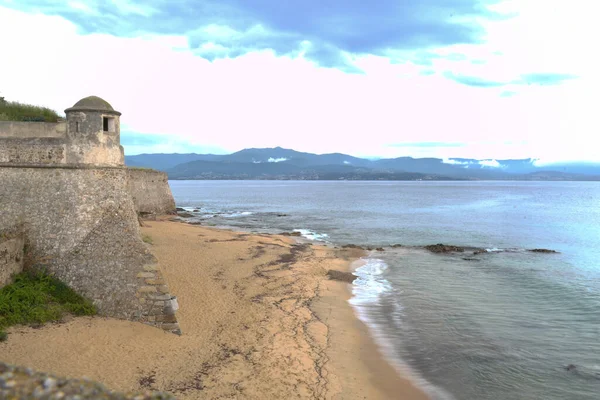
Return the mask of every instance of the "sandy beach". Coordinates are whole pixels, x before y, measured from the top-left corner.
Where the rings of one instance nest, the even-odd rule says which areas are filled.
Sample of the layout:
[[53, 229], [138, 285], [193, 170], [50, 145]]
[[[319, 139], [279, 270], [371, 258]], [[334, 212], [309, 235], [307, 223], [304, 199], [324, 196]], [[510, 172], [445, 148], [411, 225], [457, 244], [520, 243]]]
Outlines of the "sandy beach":
[[28, 327], [12, 327], [8, 342], [0, 343], [0, 360], [68, 377], [89, 377], [119, 391], [133, 391], [143, 389], [167, 391], [182, 399], [277, 399], [290, 398], [339, 399], [424, 399], [428, 398], [386, 363], [367, 334], [366, 328], [355, 316], [347, 301], [350, 295], [347, 283], [327, 279], [327, 270], [347, 271], [361, 253], [355, 249], [336, 249], [297, 242], [286, 236], [248, 234], [163, 220], [146, 222], [141, 231], [152, 239], [151, 250], [158, 259], [172, 293], [177, 295], [180, 308], [177, 315], [183, 334], [177, 336], [143, 324], [99, 317], [74, 319], [36, 329]]

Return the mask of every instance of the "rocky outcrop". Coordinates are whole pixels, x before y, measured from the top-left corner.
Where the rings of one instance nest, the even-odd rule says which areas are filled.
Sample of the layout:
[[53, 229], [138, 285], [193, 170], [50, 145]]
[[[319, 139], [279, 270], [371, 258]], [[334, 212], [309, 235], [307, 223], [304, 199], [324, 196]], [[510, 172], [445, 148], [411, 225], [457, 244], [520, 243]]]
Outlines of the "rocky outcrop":
[[538, 248], [534, 249], [530, 249], [527, 251], [538, 253], [558, 253], [557, 251], [548, 249], [541, 248]]
[[101, 384], [87, 379], [73, 379], [59, 378], [45, 373], [35, 372], [29, 368], [18, 367], [5, 364], [0, 361], [0, 398], [5, 399], [96, 399], [123, 400], [172, 400], [176, 398], [168, 393], [154, 392], [121, 393], [110, 390]]
[[353, 244], [345, 244], [347, 245], [343, 245], [342, 248], [347, 249], [356, 249], [363, 250], [365, 249], [361, 246]]
[[289, 236], [298, 237], [302, 236], [301, 233], [302, 232], [283, 232], [279, 234], [283, 236]]
[[423, 247], [427, 250], [434, 253], [445, 253], [460, 252], [464, 252], [466, 248], [457, 246], [440, 244], [436, 244], [434, 245], [430, 245]]

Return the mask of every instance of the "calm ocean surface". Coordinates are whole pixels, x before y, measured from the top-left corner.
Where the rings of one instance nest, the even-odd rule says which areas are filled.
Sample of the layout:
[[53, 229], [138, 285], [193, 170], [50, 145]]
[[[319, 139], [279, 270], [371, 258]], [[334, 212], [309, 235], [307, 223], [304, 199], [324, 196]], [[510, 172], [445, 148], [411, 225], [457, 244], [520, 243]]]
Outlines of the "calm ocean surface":
[[[432, 254], [419, 248], [401, 247], [373, 253], [357, 271], [351, 303], [391, 362], [412, 376], [433, 398], [478, 400], [497, 399], [600, 399], [600, 182], [406, 182], [170, 181], [177, 206], [201, 209], [193, 214], [206, 225], [230, 226], [249, 231], [272, 232], [299, 230], [308, 239], [336, 244], [352, 243], [375, 247], [392, 245], [417, 246], [439, 243], [481, 247], [489, 250], [484, 254], [461, 253], [449, 255]], [[525, 251], [534, 248], [556, 249], [560, 254], [538, 254]], [[571, 363], [576, 369], [564, 369]]]

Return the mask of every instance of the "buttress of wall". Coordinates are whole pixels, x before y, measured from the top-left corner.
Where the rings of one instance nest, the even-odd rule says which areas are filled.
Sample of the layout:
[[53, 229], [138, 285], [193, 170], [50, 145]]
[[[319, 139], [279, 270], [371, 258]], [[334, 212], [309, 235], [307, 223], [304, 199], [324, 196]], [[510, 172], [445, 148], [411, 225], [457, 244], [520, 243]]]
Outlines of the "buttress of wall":
[[137, 212], [141, 214], [171, 214], [175, 213], [175, 202], [168, 183], [168, 177], [166, 173], [150, 169], [128, 168], [128, 174], [129, 178], [128, 185], [128, 189], [132, 197]]
[[128, 174], [126, 168], [91, 168], [83, 169], [61, 168], [20, 168], [0, 167], [0, 206], [0, 228], [21, 227], [27, 250], [24, 256], [26, 268], [46, 269], [80, 293], [93, 300], [103, 315], [151, 323], [170, 331], [179, 331], [174, 314], [169, 308], [171, 296], [153, 256], [140, 238], [138, 222], [132, 199], [127, 190]]

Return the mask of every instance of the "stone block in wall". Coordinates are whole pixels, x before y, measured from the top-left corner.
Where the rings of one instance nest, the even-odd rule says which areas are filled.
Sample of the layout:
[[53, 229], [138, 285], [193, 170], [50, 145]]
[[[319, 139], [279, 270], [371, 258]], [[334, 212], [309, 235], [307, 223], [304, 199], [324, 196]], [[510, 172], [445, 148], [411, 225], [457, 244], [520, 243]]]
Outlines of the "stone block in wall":
[[0, 288], [12, 282], [11, 277], [23, 271], [24, 249], [24, 240], [22, 236], [18, 235], [9, 235], [0, 233]]

